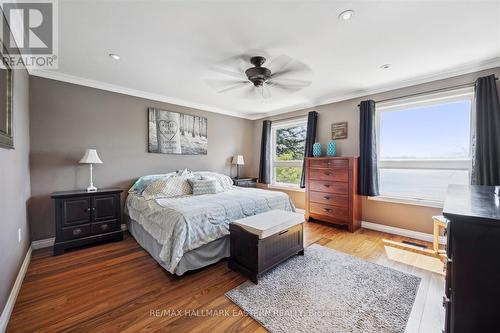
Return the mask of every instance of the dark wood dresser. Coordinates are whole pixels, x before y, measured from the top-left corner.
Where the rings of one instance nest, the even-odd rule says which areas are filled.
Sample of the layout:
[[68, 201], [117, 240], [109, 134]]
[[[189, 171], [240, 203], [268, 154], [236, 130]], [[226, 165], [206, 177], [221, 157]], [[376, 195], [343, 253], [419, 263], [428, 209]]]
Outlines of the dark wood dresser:
[[336, 224], [346, 225], [349, 231], [353, 232], [361, 226], [361, 204], [359, 196], [357, 194], [358, 157], [311, 157], [306, 159], [306, 219], [309, 221], [313, 219]]
[[464, 332], [500, 332], [500, 325], [497, 320], [500, 313], [500, 197], [494, 195], [495, 188], [487, 186], [472, 186], [450, 185], [444, 205], [443, 214], [449, 221], [447, 228], [447, 262], [445, 292], [443, 303], [446, 313], [445, 332], [459, 333]]
[[88, 192], [84, 190], [57, 192], [53, 193], [52, 197], [55, 201], [56, 235], [54, 247], [54, 255], [63, 254], [66, 249], [79, 246], [105, 241], [117, 241], [123, 239], [123, 234], [121, 228], [121, 206], [120, 197], [122, 189], [102, 189], [95, 192]]

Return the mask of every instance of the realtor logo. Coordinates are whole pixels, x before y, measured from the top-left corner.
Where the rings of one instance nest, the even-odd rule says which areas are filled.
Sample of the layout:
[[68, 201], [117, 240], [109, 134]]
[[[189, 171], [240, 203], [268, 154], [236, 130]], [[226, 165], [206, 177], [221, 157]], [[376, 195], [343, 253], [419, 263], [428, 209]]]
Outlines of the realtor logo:
[[2, 39], [5, 51], [2, 55], [4, 60], [13, 68], [20, 67], [24, 64], [27, 68], [48, 69], [53, 69], [57, 68], [57, 2], [54, 0], [33, 0], [29, 1], [3, 1], [1, 5], [4, 15], [2, 21]]

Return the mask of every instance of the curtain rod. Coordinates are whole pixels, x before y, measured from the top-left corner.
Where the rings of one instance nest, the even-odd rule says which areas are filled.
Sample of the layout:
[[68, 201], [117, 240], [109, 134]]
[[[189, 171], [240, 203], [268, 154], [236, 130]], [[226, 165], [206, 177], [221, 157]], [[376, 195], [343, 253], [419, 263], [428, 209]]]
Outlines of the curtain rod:
[[[416, 93], [392, 98], [382, 99], [384, 100], [375, 101], [375, 103], [380, 103], [395, 100], [412, 97], [429, 94], [431, 93], [445, 91], [457, 89], [461, 88], [470, 87], [475, 85], [476, 81], [475, 81], [471, 83], [467, 83], [449, 87], [435, 89], [423, 92]], [[495, 77], [495, 80], [498, 80], [498, 77]], [[356, 105], [359, 107], [360, 105], [361, 104]]]

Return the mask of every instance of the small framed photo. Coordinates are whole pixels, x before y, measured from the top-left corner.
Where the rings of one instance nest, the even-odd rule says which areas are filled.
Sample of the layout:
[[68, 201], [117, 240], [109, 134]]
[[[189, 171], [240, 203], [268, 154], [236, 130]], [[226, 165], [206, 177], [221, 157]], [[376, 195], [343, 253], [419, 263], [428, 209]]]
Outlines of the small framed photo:
[[332, 126], [332, 140], [341, 139], [346, 139], [348, 134], [348, 122], [342, 122], [338, 123], [333, 123]]

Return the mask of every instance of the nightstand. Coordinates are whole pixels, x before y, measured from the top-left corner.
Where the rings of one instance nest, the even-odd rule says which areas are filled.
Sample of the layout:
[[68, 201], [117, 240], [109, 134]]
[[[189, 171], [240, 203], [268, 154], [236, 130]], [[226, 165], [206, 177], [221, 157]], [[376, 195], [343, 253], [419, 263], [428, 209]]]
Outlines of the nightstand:
[[54, 192], [51, 197], [55, 200], [56, 237], [53, 251], [55, 255], [63, 254], [66, 249], [99, 242], [108, 241], [119, 241], [123, 240], [123, 234], [121, 228], [121, 203], [120, 198], [122, 189], [101, 189], [95, 192], [88, 192], [85, 190]]
[[239, 177], [241, 178], [234, 178], [232, 179], [234, 183], [235, 186], [244, 187], [256, 187], [257, 182], [257, 178], [243, 178]]

